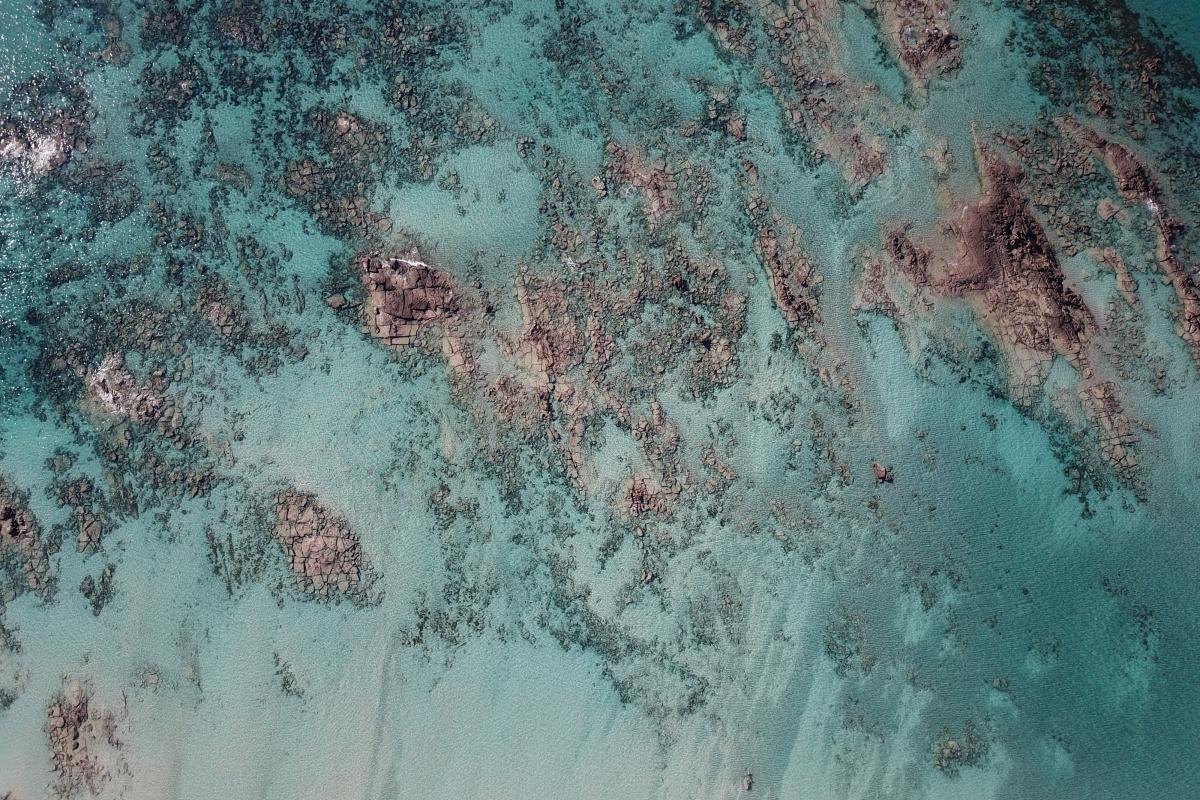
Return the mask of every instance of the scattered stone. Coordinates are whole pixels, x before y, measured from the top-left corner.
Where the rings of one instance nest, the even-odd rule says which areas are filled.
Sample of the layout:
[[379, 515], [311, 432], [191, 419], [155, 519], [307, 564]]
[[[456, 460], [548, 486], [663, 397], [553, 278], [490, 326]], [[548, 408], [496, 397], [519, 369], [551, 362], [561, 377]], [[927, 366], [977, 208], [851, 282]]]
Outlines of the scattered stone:
[[89, 601], [94, 616], [98, 616], [114, 595], [114, 589], [113, 585], [115, 574], [115, 565], [110, 563], [102, 571], [98, 580], [87, 574], [83, 579], [80, 586], [80, 592]]

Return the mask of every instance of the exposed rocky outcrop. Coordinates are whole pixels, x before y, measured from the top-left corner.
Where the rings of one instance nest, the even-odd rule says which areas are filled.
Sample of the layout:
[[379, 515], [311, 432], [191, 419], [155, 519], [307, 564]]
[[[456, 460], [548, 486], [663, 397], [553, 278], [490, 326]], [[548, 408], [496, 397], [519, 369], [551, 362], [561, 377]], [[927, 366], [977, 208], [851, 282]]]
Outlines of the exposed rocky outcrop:
[[1090, 378], [1082, 343], [1095, 321], [1078, 294], [1066, 285], [1054, 248], [1021, 189], [1022, 173], [981, 142], [977, 154], [985, 194], [978, 204], [966, 206], [950, 228], [959, 251], [945, 273], [933, 281], [942, 293], [967, 297], [974, 302], [991, 329], [1008, 350], [1010, 374], [1018, 401], [1028, 400], [1028, 392], [1041, 383], [1055, 354], [1063, 355]]
[[675, 483], [664, 484], [653, 477], [642, 475], [635, 475], [626, 482], [622, 506], [623, 510], [631, 517], [639, 517], [651, 514], [662, 516], [668, 515], [681, 495], [682, 487]]
[[426, 330], [436, 325], [440, 326], [442, 334], [442, 350], [452, 368], [459, 372], [468, 373], [474, 369], [472, 357], [465, 341], [458, 336], [457, 325], [459, 321], [460, 301], [457, 283], [449, 273], [431, 266], [418, 258], [384, 258], [375, 253], [367, 253], [357, 260], [365, 292], [364, 315], [367, 328], [371, 335], [384, 340], [392, 346], [402, 348], [417, 344]]
[[274, 534], [288, 558], [288, 564], [302, 590], [310, 596], [321, 599], [341, 597], [363, 601], [375, 577], [357, 536], [345, 520], [322, 507], [314, 495], [292, 490], [276, 493]]
[[60, 506], [70, 508], [76, 529], [77, 551], [82, 552], [91, 552], [99, 548], [104, 534], [112, 524], [101, 507], [103, 497], [90, 478], [82, 477], [73, 480], [57, 482], [55, 488], [55, 496]]
[[821, 314], [818, 303], [818, 291], [823, 279], [801, 244], [799, 228], [770, 211], [761, 197], [753, 196], [747, 206], [755, 232], [755, 250], [766, 274], [773, 298], [791, 328], [812, 334], [821, 321]]
[[816, 158], [830, 157], [851, 185], [859, 188], [883, 173], [887, 166], [887, 145], [880, 133], [888, 104], [876, 86], [854, 78], [840, 65], [842, 9], [837, 0], [787, 0], [781, 3], [721, 3], [703, 0], [698, 5], [698, 15], [719, 48], [748, 62], [779, 103], [789, 132], [813, 146]]
[[87, 378], [88, 397], [101, 412], [116, 417], [129, 418], [143, 425], [153, 422], [163, 409], [163, 398], [152, 389], [138, 384], [131, 373], [125, 368], [124, 359], [118, 352], [106, 356], [101, 363]]
[[20, 179], [36, 179], [44, 177], [64, 166], [75, 152], [85, 153], [89, 146], [87, 90], [83, 85], [41, 75], [14, 87], [4, 108], [0, 110], [0, 173], [9, 173]]
[[958, 35], [951, 29], [950, 18], [956, 0], [866, 0], [863, 4], [875, 14], [884, 39], [916, 89], [923, 94], [931, 77], [953, 73], [961, 62]]
[[633, 187], [645, 196], [645, 215], [651, 227], [661, 224], [671, 213], [677, 210], [679, 205], [675, 195], [678, 185], [676, 172], [668, 164], [665, 159], [650, 160], [641, 153], [613, 141], [609, 141], [606, 149], [608, 157], [608, 172], [614, 181]]
[[[1140, 485], [1136, 450], [1139, 440], [1133, 421], [1126, 416], [1113, 383], [1101, 375], [1102, 351], [1091, 345], [1100, 325], [1079, 294], [1068, 285], [1053, 244], [1026, 193], [1024, 173], [983, 142], [977, 140], [976, 153], [983, 194], [976, 202], [962, 203], [953, 219], [942, 227], [943, 239], [914, 240], [908, 226], [896, 225], [885, 233], [886, 264], [869, 255], [857, 291], [856, 306], [889, 312], [898, 323], [910, 328], [916, 314], [933, 315], [939, 303], [954, 297], [967, 302], [999, 347], [1006, 371], [1008, 392], [1019, 408], [1034, 412], [1055, 358], [1064, 357], [1078, 376], [1074, 389], [1050, 397], [1051, 413], [1088, 433], [1100, 457], [1125, 484], [1136, 489]], [[1133, 280], [1118, 257], [1108, 259], [1120, 277], [1122, 290], [1135, 301]]]
[[1075, 119], [1068, 117], [1059, 121], [1062, 128], [1087, 145], [1103, 162], [1112, 177], [1114, 186], [1124, 200], [1141, 205], [1150, 214], [1157, 240], [1155, 256], [1157, 264], [1172, 285], [1180, 306], [1177, 330], [1189, 348], [1195, 361], [1200, 365], [1200, 287], [1190, 265], [1184, 262], [1179, 241], [1185, 230], [1185, 225], [1176, 217], [1161, 185], [1144, 162], [1131, 147], [1106, 137]]

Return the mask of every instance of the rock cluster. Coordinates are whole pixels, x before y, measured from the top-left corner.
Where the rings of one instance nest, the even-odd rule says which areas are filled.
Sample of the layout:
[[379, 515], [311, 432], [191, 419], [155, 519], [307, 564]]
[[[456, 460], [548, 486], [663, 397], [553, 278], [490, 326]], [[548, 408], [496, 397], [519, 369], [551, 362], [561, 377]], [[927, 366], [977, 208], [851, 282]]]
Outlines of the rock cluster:
[[407, 346], [414, 343], [420, 330], [430, 323], [450, 318], [456, 312], [455, 291], [451, 278], [447, 273], [434, 269], [422, 261], [399, 258], [382, 259], [372, 254], [360, 259], [359, 263], [367, 294], [367, 322], [373, 335], [386, 340], [394, 346]]
[[21, 178], [37, 178], [45, 176], [65, 165], [73, 153], [88, 151], [87, 98], [86, 89], [81, 85], [43, 76], [36, 77], [13, 88], [9, 104], [22, 107], [21, 113], [0, 117], [0, 172], [10, 172]]
[[678, 185], [676, 173], [663, 158], [652, 161], [614, 141], [610, 141], [606, 147], [608, 158], [608, 170], [617, 183], [629, 185], [642, 192], [646, 198], [645, 215], [651, 227], [660, 223], [679, 207], [675, 195]]
[[437, 323], [442, 329], [442, 349], [451, 367], [460, 372], [470, 372], [473, 368], [471, 355], [465, 342], [458, 336], [457, 329], [460, 301], [457, 284], [449, 273], [432, 267], [418, 258], [384, 258], [375, 253], [366, 253], [358, 259], [358, 267], [365, 293], [364, 316], [369, 333], [395, 347], [405, 347], [417, 344], [424, 331]]
[[689, 122], [681, 128], [680, 134], [687, 139], [696, 136], [703, 126], [723, 131], [738, 141], [745, 141], [747, 136], [746, 129], [746, 113], [735, 108], [735, 100], [728, 89], [712, 85], [708, 89], [708, 102], [704, 122], [695, 121]]
[[56, 131], [41, 133], [21, 129], [8, 121], [0, 130], [0, 160], [19, 165], [28, 173], [36, 176], [45, 174], [63, 165], [70, 158], [71, 146], [64, 134]]
[[220, 282], [204, 286], [198, 293], [196, 301], [196, 309], [203, 318], [207, 320], [222, 337], [237, 340], [243, 338], [249, 326], [244, 313], [228, 288]]
[[524, 272], [517, 278], [517, 300], [522, 312], [523, 325], [521, 335], [511, 348], [513, 359], [534, 375], [535, 384], [538, 388], [547, 389], [561, 376], [578, 363], [583, 353], [584, 341], [569, 311], [565, 290], [550, 281], [539, 280]]
[[1139, 439], [1117, 396], [1117, 385], [1111, 381], [1098, 381], [1080, 388], [1080, 400], [1097, 432], [1102, 456], [1120, 475], [1130, 481], [1135, 478], [1138, 464], [1134, 449], [1138, 443]]
[[98, 796], [123, 765], [120, 753], [121, 744], [116, 735], [116, 720], [112, 712], [97, 706], [93, 699], [93, 690], [90, 684], [76, 680], [68, 682], [49, 704], [45, 729], [49, 744], [52, 767], [57, 776], [53, 789], [54, 797], [67, 798], [74, 797], [85, 791], [91, 796]]
[[973, 724], [968, 722], [961, 736], [957, 736], [947, 731], [936, 737], [931, 746], [935, 768], [952, 776], [957, 774], [961, 767], [976, 765], [986, 756], [989, 749], [987, 743], [979, 734]]
[[678, 457], [680, 435], [677, 427], [665, 417], [663, 410], [657, 399], [651, 399], [649, 416], [639, 416], [632, 421], [631, 432], [651, 470], [648, 474], [636, 474], [626, 482], [622, 502], [622, 510], [630, 516], [637, 517], [653, 513], [660, 516], [670, 515], [688, 487], [692, 485], [691, 475], [684, 469]]
[[1200, 287], [1196, 278], [1179, 256], [1178, 240], [1184, 232], [1185, 225], [1173, 216], [1165, 194], [1147, 166], [1129, 146], [1111, 140], [1073, 119], [1066, 119], [1062, 125], [1084, 142], [1101, 158], [1112, 177], [1113, 184], [1124, 200], [1141, 205], [1149, 212], [1157, 238], [1155, 257], [1158, 265], [1172, 286], [1181, 307], [1177, 331], [1187, 344], [1196, 362], [1200, 365]]
[[818, 290], [823, 279], [801, 245], [799, 229], [768, 209], [762, 197], [753, 196], [747, 206], [756, 232], [755, 249], [767, 275], [772, 295], [791, 328], [812, 334], [822, 319], [818, 303]]
[[287, 555], [290, 568], [302, 590], [313, 597], [325, 599], [340, 595], [352, 598], [362, 598], [370, 578], [368, 565], [357, 536], [351, 530], [345, 520], [333, 514], [320, 505], [314, 495], [288, 490], [275, 495], [276, 522], [274, 529], [275, 536]]
[[956, 70], [961, 62], [958, 37], [950, 27], [950, 16], [956, 0], [875, 0], [869, 4], [879, 17], [881, 32], [917, 89], [923, 92], [930, 78], [936, 75], [947, 75]]
[[163, 398], [151, 389], [138, 384], [130, 372], [125, 369], [123, 357], [117, 352], [106, 356], [98, 367], [87, 378], [88, 395], [98, 407], [109, 415], [129, 418], [145, 426], [158, 418], [163, 407]]
[[336, 159], [343, 161], [351, 161], [367, 158], [384, 147], [386, 140], [382, 129], [361, 119], [348, 111], [331, 112], [320, 110], [313, 113], [313, 125], [329, 142], [329, 150]]
[[0, 574], [7, 574], [8, 581], [0, 587], [0, 605], [26, 589], [44, 597], [51, 591], [49, 554], [46, 543], [42, 539], [39, 524], [27, 506], [28, 496], [19, 493], [0, 479]]
[[1081, 341], [1094, 321], [1077, 293], [1065, 286], [1062, 271], [1047, 234], [1029, 207], [1028, 199], [1020, 190], [1021, 173], [984, 144], [979, 147], [979, 161], [986, 181], [983, 202], [965, 209], [954, 229], [963, 250], [961, 258], [942, 286], [953, 293], [981, 295], [985, 314], [992, 319], [1002, 340], [1048, 359], [1057, 351], [1080, 367]]
[[705, 0], [699, 4], [699, 17], [721, 48], [747, 60], [781, 107], [789, 130], [814, 148], [817, 157], [832, 157], [852, 186], [861, 187], [885, 171], [887, 163], [886, 143], [882, 135], [888, 102], [875, 86], [851, 77], [840, 65], [842, 10], [837, 0], [789, 0], [785, 2], [752, 4], [731, 15], [725, 4]]
[[289, 162], [285, 174], [284, 183], [287, 190], [292, 196], [300, 197], [317, 192], [334, 181], [335, 177], [333, 171], [323, 167], [311, 159], [301, 159]]
[[289, 162], [283, 179], [284, 185], [289, 194], [303, 202], [318, 223], [327, 229], [339, 235], [355, 234], [363, 237], [375, 232], [387, 232], [392, 228], [391, 220], [385, 215], [370, 211], [368, 199], [364, 195], [339, 193], [337, 171], [319, 164], [314, 160], [306, 158]]
[[[1102, 457], [1127, 486], [1137, 489], [1137, 460], [1133, 451], [1138, 439], [1131, 422], [1124, 414], [1112, 384], [1096, 374], [1103, 361], [1092, 361], [1099, 351], [1088, 343], [1099, 325], [1077, 292], [1067, 286], [1054, 246], [1035, 213], [1025, 189], [1026, 173], [1001, 158], [990, 146], [977, 141], [976, 154], [985, 192], [979, 202], [964, 204], [955, 220], [944, 228], [950, 237], [946, 253], [912, 241], [905, 230], [894, 229], [885, 236], [886, 249], [895, 268], [919, 291], [926, 287], [942, 297], [961, 297], [969, 303], [1000, 346], [1008, 374], [1008, 387], [1015, 402], [1026, 409], [1034, 407], [1055, 358], [1062, 355], [1074, 368], [1080, 379], [1077, 393], [1059, 393], [1050, 399], [1057, 413], [1071, 419], [1078, 427], [1095, 429]], [[865, 272], [859, 288], [865, 304], [895, 310], [903, 306], [906, 314], [920, 304], [907, 301], [898, 305], [890, 297], [886, 277], [876, 269]], [[1137, 288], [1119, 256], [1112, 248], [1099, 254], [1099, 260], [1110, 265], [1118, 275], [1118, 286], [1135, 305]], [[1132, 185], [1145, 186], [1143, 178], [1129, 177]]]
[[638, 517], [650, 514], [667, 516], [680, 496], [683, 488], [677, 484], [664, 485], [653, 477], [642, 475], [635, 475], [626, 482], [622, 505], [622, 509], [631, 517]]
[[82, 477], [76, 479], [56, 484], [56, 498], [60, 506], [71, 508], [77, 532], [77, 551], [86, 553], [98, 549], [108, 524], [107, 516], [97, 507], [102, 499], [90, 478]]
[[98, 578], [88, 575], [83, 578], [80, 585], [80, 592], [84, 598], [88, 600], [94, 616], [98, 616], [113, 597], [115, 593], [114, 583], [115, 575], [115, 565], [109, 563], [101, 572]]

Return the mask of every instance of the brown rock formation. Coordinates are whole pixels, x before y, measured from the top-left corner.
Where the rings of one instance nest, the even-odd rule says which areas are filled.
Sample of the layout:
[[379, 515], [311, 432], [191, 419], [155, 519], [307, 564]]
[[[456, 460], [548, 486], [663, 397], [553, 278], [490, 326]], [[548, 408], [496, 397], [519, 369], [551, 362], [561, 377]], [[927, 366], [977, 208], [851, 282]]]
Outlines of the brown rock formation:
[[[1077, 392], [1051, 400], [1058, 413], [1095, 432], [1101, 456], [1127, 485], [1137, 488], [1137, 462], [1134, 451], [1138, 438], [1117, 397], [1114, 384], [1097, 377], [1090, 355], [1090, 336], [1099, 329], [1095, 319], [1078, 294], [1067, 286], [1055, 251], [1025, 192], [1023, 173], [982, 142], [977, 142], [977, 158], [984, 195], [977, 202], [964, 204], [955, 219], [943, 228], [948, 240], [931, 246], [913, 241], [905, 228], [895, 228], [885, 235], [885, 247], [899, 283], [906, 284], [911, 295], [898, 304], [893, 298], [892, 284], [880, 264], [869, 262], [859, 286], [860, 305], [893, 312], [898, 321], [909, 321], [910, 313], [925, 292], [931, 292], [928, 302], [956, 296], [969, 303], [999, 346], [1007, 369], [1009, 389], [1016, 405], [1031, 409], [1056, 357], [1066, 358], [1080, 377]], [[1125, 270], [1121, 289], [1132, 293], [1132, 279]], [[1118, 258], [1113, 264], [1120, 277], [1123, 267]]]
[[333, 182], [336, 177], [331, 170], [323, 168], [311, 159], [304, 159], [290, 162], [285, 173], [284, 183], [288, 192], [295, 197], [302, 197], [308, 194], [316, 192]]
[[52, 789], [52, 796], [59, 798], [72, 798], [84, 793], [91, 797], [98, 797], [110, 781], [124, 771], [124, 763], [120, 753], [121, 744], [116, 735], [117, 721], [112, 712], [97, 705], [93, 700], [94, 693], [90, 684], [74, 680], [68, 682], [49, 704], [45, 729], [49, 744], [52, 767], [57, 777]]
[[[940, 292], [969, 298], [1008, 352], [1011, 383], [1019, 402], [1028, 401], [1028, 392], [1041, 383], [1056, 353], [1064, 356], [1087, 377], [1091, 377], [1082, 344], [1095, 320], [1076, 292], [1064, 285], [1063, 275], [1051, 243], [1021, 189], [1022, 173], [985, 145], [977, 145], [984, 196], [980, 203], [965, 207], [950, 229], [959, 249], [958, 256], [934, 282]], [[909, 257], [920, 263], [926, 260], [915, 247]]]
[[682, 487], [675, 483], [665, 485], [654, 478], [643, 475], [635, 475], [626, 482], [622, 507], [627, 514], [633, 517], [638, 517], [651, 514], [667, 516], [682, 493]]
[[789, 0], [761, 3], [718, 3], [702, 0], [698, 9], [699, 17], [720, 48], [748, 61], [779, 103], [788, 128], [811, 144], [818, 155], [832, 158], [852, 186], [861, 187], [882, 173], [887, 167], [886, 143], [881, 134], [884, 114], [894, 112], [876, 86], [854, 79], [840, 66], [842, 8], [836, 0]]
[[867, 0], [863, 3], [876, 14], [883, 36], [910, 80], [919, 92], [924, 92], [929, 81], [933, 76], [950, 74], [957, 69], [961, 61], [958, 37], [950, 27], [950, 15], [955, 4], [954, 0]]
[[56, 485], [56, 499], [61, 507], [71, 508], [77, 531], [77, 551], [82, 552], [91, 552], [97, 549], [108, 525], [106, 515], [98, 508], [100, 495], [90, 478], [82, 477]]
[[662, 158], [652, 162], [641, 154], [610, 140], [606, 148], [609, 160], [608, 168], [616, 182], [631, 186], [643, 193], [646, 199], [645, 213], [647, 220], [652, 227], [660, 223], [679, 207], [675, 194], [678, 184], [675, 171]]
[[1110, 381], [1099, 381], [1080, 388], [1080, 400], [1097, 432], [1102, 456], [1124, 479], [1133, 480], [1136, 476], [1138, 463], [1134, 450], [1138, 442], [1138, 437], [1117, 396], [1117, 385]]
[[570, 368], [578, 364], [583, 352], [583, 339], [568, 308], [566, 292], [552, 281], [536, 279], [525, 271], [517, 277], [516, 288], [517, 298], [522, 314], [523, 326], [521, 335], [511, 348], [514, 360], [535, 376], [534, 383], [538, 388], [547, 388]]
[[163, 407], [163, 397], [148, 387], [139, 385], [129, 371], [125, 369], [123, 357], [114, 352], [105, 357], [99, 366], [87, 379], [88, 395], [93, 404], [106, 415], [132, 419], [142, 425], [151, 424], [160, 414]]
[[416, 258], [383, 258], [373, 252], [359, 257], [358, 265], [365, 292], [364, 314], [368, 330], [373, 336], [384, 340], [394, 347], [406, 347], [417, 343], [424, 330], [439, 324], [442, 331], [442, 349], [452, 368], [461, 373], [470, 373], [474, 367], [471, 355], [464, 341], [457, 335], [460, 307], [460, 302], [457, 284], [449, 273], [435, 268]]
[[50, 590], [50, 566], [47, 547], [41, 537], [40, 526], [27, 506], [28, 497], [16, 491], [5, 482], [0, 479], [0, 573], [6, 573], [9, 579], [6, 585], [0, 585], [0, 605], [26, 589], [46, 598]]
[[817, 291], [823, 279], [801, 245], [799, 229], [776, 214], [769, 211], [761, 197], [754, 196], [749, 203], [749, 209], [756, 234], [755, 249], [767, 275], [772, 295], [790, 327], [812, 333], [821, 320]]
[[1118, 288], [1128, 303], [1136, 308], [1140, 308], [1141, 302], [1137, 292], [1138, 286], [1124, 260], [1118, 251], [1112, 247], [1107, 247], [1092, 254], [1097, 263], [1107, 267], [1113, 271], [1116, 276], [1116, 282]]
[[1151, 215], [1157, 238], [1156, 259], [1159, 267], [1170, 281], [1181, 307], [1177, 326], [1178, 332], [1188, 346], [1196, 362], [1200, 365], [1200, 287], [1195, 276], [1180, 256], [1178, 241], [1184, 230], [1184, 224], [1174, 216], [1160, 183], [1132, 148], [1106, 138], [1096, 131], [1070, 117], [1059, 121], [1062, 128], [1086, 144], [1101, 158], [1113, 179], [1113, 184], [1124, 200], [1142, 205]]
[[325, 599], [338, 595], [361, 600], [370, 581], [369, 564], [357, 537], [351, 530], [345, 520], [331, 513], [318, 503], [314, 495], [288, 490], [275, 495], [276, 521], [273, 533], [289, 558], [289, 566], [302, 590], [313, 597]]

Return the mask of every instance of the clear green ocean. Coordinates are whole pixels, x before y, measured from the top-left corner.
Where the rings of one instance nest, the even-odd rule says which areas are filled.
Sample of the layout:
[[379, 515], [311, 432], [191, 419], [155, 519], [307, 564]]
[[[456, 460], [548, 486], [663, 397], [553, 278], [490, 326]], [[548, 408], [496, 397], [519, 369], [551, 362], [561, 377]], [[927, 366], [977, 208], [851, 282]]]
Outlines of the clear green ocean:
[[464, 0], [0, 1], [0, 799], [73, 798], [292, 800], [595, 798], [839, 800], [1188, 800], [1200, 791], [1200, 44], [1200, 4], [1182, 0]]

